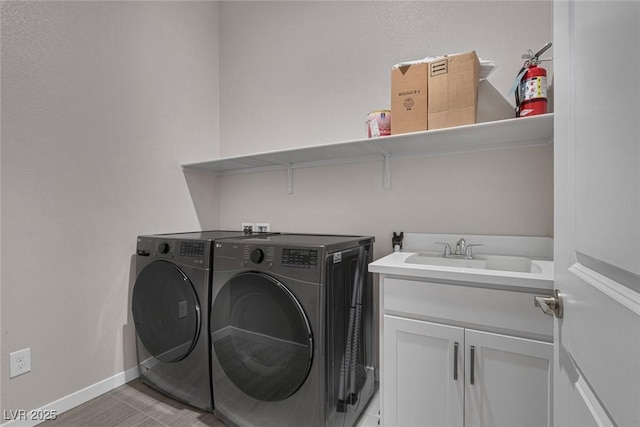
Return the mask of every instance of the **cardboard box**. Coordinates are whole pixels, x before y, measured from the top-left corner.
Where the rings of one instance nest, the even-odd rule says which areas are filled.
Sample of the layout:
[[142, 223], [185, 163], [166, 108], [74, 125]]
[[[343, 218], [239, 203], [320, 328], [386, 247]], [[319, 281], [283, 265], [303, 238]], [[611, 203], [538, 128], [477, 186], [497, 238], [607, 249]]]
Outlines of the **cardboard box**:
[[391, 129], [392, 135], [475, 123], [476, 119], [480, 66], [477, 54], [473, 51], [467, 53], [451, 55], [396, 65], [392, 68], [391, 79], [391, 114], [392, 120]]
[[392, 67], [391, 80], [391, 135], [411, 132], [428, 130], [428, 81], [429, 65], [426, 63], [416, 63], [409, 65], [400, 65]]

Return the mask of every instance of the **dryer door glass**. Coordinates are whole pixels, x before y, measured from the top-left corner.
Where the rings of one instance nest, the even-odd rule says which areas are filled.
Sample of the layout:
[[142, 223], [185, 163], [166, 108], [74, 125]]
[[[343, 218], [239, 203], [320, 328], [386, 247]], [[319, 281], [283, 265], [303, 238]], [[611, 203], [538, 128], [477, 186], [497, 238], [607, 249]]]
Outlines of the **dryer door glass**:
[[181, 360], [189, 354], [194, 346], [199, 334], [201, 321], [200, 316], [200, 307], [194, 287], [188, 277], [174, 264], [164, 261], [155, 261], [143, 269], [138, 276], [135, 283], [132, 300], [132, 308], [137, 334], [144, 347], [157, 359], [163, 362], [175, 362]]
[[234, 277], [225, 284], [217, 294], [211, 311], [212, 343], [217, 358], [225, 374], [241, 391], [258, 400], [265, 401], [279, 401], [291, 396], [304, 382], [310, 370], [313, 352], [312, 335], [308, 320], [300, 304], [295, 297], [283, 284], [271, 277], [260, 273], [243, 273]]

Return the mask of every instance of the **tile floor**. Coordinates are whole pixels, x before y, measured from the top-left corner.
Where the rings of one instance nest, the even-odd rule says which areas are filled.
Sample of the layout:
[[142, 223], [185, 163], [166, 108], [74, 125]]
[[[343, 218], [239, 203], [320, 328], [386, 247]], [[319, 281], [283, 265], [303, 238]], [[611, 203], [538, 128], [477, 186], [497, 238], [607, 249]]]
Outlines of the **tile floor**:
[[[44, 422], [40, 426], [49, 427], [131, 427], [135, 426], [146, 427], [197, 427], [201, 426], [218, 427], [226, 426], [211, 413], [198, 410], [165, 396], [144, 384], [139, 380], [134, 380], [107, 393], [89, 401], [58, 416], [56, 420]], [[378, 427], [379, 394], [375, 394], [356, 427]]]

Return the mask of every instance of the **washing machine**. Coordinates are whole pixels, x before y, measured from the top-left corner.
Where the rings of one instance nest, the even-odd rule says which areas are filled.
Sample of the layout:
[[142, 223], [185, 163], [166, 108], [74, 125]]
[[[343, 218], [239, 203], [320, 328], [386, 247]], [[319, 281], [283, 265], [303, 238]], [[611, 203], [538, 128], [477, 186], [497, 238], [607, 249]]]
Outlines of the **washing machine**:
[[215, 243], [210, 329], [212, 349], [212, 374], [216, 416], [230, 426], [326, 427], [354, 425], [378, 387], [375, 376], [377, 365], [377, 342], [373, 327], [374, 321], [372, 278], [366, 267], [372, 259], [373, 237], [322, 235], [282, 234], [241, 239], [226, 239]]
[[210, 368], [210, 347], [208, 330], [213, 246], [213, 242], [226, 238], [240, 238], [247, 235], [239, 231], [206, 231], [200, 232], [139, 236], [137, 240], [136, 275], [132, 299], [132, 310], [136, 331], [139, 374], [142, 381], [166, 395], [190, 405], [208, 411], [213, 411]]

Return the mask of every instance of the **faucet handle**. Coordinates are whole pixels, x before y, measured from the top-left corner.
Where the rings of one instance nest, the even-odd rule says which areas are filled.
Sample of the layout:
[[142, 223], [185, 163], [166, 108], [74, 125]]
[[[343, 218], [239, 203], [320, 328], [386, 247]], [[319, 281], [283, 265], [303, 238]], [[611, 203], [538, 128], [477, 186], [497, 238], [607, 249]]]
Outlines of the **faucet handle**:
[[483, 246], [483, 244], [467, 244], [466, 247], [465, 252], [465, 256], [471, 259], [473, 255], [472, 252], [472, 247], [477, 246]]
[[451, 248], [449, 244], [448, 243], [440, 242], [434, 242], [437, 244], [443, 245], [444, 247], [444, 257], [447, 257], [451, 255]]

